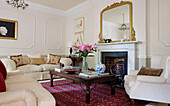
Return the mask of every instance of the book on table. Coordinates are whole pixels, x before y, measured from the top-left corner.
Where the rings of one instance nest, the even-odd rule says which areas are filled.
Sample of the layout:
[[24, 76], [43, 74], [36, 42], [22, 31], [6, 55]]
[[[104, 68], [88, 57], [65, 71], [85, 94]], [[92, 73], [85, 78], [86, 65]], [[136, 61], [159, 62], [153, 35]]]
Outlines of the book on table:
[[79, 76], [81, 77], [90, 78], [94, 77], [101, 76], [109, 75], [109, 73], [102, 73], [92, 72], [94, 73], [88, 72], [90, 73], [80, 73]]
[[80, 67], [76, 66], [68, 66], [65, 68], [61, 67], [63, 68], [55, 68], [55, 71], [58, 72], [64, 71], [67, 70], [68, 72], [68, 70], [72, 71], [76, 70], [75, 69], [79, 71], [80, 69]]
[[67, 66], [66, 69], [76, 69], [80, 70], [80, 67], [78, 66]]

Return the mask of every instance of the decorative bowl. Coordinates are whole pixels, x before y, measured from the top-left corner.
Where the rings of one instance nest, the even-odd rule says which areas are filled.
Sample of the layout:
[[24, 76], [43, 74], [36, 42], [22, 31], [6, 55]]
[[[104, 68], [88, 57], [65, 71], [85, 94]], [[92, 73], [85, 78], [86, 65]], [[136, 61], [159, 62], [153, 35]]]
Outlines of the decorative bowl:
[[79, 71], [79, 69], [65, 69], [64, 71], [68, 73], [69, 74], [73, 74]]

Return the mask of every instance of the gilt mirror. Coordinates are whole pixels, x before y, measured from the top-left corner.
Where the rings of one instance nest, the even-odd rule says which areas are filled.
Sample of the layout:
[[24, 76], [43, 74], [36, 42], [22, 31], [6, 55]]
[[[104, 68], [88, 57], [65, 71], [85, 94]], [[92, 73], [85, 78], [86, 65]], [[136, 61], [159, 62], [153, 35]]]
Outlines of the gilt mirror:
[[135, 32], [132, 25], [132, 3], [128, 1], [122, 1], [119, 3], [115, 3], [110, 6], [108, 6], [104, 9], [101, 11], [100, 16], [100, 30], [99, 39], [100, 39], [99, 43], [104, 43], [105, 41], [103, 40], [107, 39], [111, 39], [111, 42], [129, 41], [134, 41], [136, 40], [135, 36]]

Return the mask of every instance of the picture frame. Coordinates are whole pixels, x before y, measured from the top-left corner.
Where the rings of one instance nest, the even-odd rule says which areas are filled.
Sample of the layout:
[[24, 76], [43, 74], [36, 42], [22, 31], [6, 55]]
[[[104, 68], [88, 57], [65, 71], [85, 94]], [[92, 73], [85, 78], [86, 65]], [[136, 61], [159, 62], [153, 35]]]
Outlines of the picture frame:
[[4, 19], [0, 19], [0, 39], [11, 39], [16, 40], [17, 38], [17, 30], [18, 22], [13, 20]]
[[79, 45], [84, 43], [84, 35], [82, 34], [78, 34], [74, 35], [74, 44], [78, 46]]
[[75, 19], [74, 22], [74, 33], [77, 34], [84, 33], [84, 17], [80, 17], [82, 18]]

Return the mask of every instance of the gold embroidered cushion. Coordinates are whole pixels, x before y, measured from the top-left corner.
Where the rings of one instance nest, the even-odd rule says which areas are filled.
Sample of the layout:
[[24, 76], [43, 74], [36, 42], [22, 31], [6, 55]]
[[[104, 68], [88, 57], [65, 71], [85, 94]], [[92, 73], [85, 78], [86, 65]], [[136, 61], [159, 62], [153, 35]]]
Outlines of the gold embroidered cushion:
[[48, 57], [48, 63], [51, 64], [59, 64], [61, 58], [62, 57], [57, 55], [51, 54], [49, 54]]
[[29, 58], [30, 60], [30, 64], [32, 65], [36, 65], [45, 64], [44, 58]]
[[10, 56], [10, 59], [14, 60], [14, 61], [16, 64], [16, 66], [20, 66], [23, 65], [23, 61], [21, 53], [20, 55], [12, 56]]
[[143, 65], [137, 75], [141, 75], [154, 76], [160, 76], [163, 70], [164, 69], [159, 69], [151, 68], [143, 67]]

